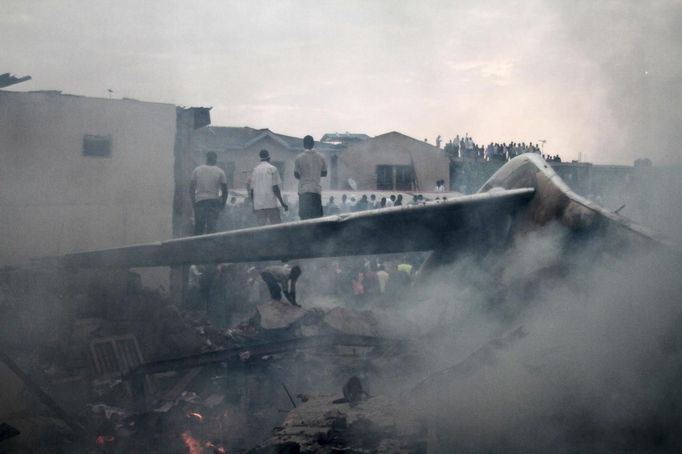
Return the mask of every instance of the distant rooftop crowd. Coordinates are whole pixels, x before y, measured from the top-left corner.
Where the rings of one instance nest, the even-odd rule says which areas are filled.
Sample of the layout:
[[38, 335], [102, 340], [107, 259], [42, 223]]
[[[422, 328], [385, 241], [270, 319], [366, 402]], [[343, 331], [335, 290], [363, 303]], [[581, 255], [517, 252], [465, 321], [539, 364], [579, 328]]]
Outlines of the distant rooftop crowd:
[[[519, 143], [512, 142], [508, 143], [489, 143], [487, 146], [479, 145], [466, 133], [462, 138], [458, 135], [453, 139], [447, 142], [444, 147], [446, 154], [453, 158], [464, 158], [477, 160], [494, 161], [507, 161], [515, 157], [525, 153], [533, 153], [542, 154], [541, 147], [531, 142], [527, 144], [525, 142]], [[561, 162], [560, 155], [543, 155], [543, 158], [549, 162]]]

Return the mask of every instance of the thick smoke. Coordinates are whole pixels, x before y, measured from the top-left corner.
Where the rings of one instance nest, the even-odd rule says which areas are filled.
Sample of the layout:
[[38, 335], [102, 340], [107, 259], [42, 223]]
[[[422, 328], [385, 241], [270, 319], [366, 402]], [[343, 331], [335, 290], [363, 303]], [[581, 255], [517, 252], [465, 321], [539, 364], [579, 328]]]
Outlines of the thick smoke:
[[482, 259], [462, 258], [430, 280], [431, 295], [423, 295], [424, 301], [406, 303], [409, 325], [420, 330], [425, 365], [431, 373], [417, 371], [399, 385], [402, 395], [412, 403], [409, 409], [426, 418], [437, 452], [550, 452], [648, 450], [674, 450], [679, 448], [679, 389], [682, 366], [682, 340], [678, 332], [682, 286], [678, 279], [680, 259], [657, 251], [639, 251], [620, 254], [597, 254], [603, 249], [597, 240], [583, 244], [555, 224], [517, 241], [507, 253]]

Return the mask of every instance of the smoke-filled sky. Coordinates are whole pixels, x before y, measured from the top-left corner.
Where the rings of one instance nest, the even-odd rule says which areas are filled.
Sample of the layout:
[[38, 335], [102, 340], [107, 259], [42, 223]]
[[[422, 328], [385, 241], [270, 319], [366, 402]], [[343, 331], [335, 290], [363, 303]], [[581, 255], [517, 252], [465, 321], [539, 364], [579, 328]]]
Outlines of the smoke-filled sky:
[[679, 145], [682, 139], [682, 2], [678, 0], [644, 1], [430, 1], [207, 1], [195, 2], [160, 0], [136, 1], [4, 0], [0, 23], [3, 71], [32, 76], [34, 80], [9, 88], [16, 91], [53, 89], [90, 96], [126, 97], [189, 106], [212, 106], [213, 125], [258, 127], [298, 136], [310, 133], [318, 137], [327, 132], [348, 131], [376, 135], [393, 129], [433, 143], [439, 133], [446, 140], [468, 132], [477, 142], [546, 140], [545, 152], [600, 163], [630, 163], [637, 157], [651, 157], [656, 165], [682, 161]]

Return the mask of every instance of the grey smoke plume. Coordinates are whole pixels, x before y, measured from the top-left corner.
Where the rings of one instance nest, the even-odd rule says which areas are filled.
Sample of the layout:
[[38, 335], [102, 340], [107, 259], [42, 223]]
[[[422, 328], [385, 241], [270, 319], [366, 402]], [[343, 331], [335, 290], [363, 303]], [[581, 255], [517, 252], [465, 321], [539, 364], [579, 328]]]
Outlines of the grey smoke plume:
[[462, 258], [435, 280], [434, 293], [420, 308], [439, 314], [440, 326], [431, 331], [424, 349], [432, 373], [408, 391], [414, 410], [429, 420], [438, 452], [574, 452], [673, 451], [680, 448], [679, 425], [681, 397], [679, 391], [682, 368], [682, 338], [678, 329], [682, 314], [682, 284], [678, 279], [681, 261], [650, 250], [619, 256], [597, 254], [600, 244], [582, 244], [555, 225], [522, 239], [504, 255], [477, 261]]

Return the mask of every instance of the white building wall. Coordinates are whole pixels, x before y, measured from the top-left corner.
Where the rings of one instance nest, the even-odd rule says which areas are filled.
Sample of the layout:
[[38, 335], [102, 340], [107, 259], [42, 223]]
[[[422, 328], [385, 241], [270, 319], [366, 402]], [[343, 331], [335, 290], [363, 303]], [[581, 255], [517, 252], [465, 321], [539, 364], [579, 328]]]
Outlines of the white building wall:
[[[0, 91], [0, 247], [0, 265], [22, 265], [32, 258], [167, 239], [172, 235], [173, 172], [176, 119], [175, 106], [166, 104], [92, 98], [41, 92], [28, 93]], [[83, 155], [83, 137], [87, 134], [112, 136], [111, 157], [91, 157]]]

